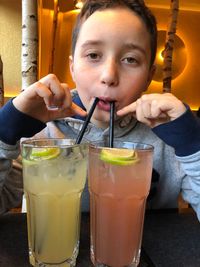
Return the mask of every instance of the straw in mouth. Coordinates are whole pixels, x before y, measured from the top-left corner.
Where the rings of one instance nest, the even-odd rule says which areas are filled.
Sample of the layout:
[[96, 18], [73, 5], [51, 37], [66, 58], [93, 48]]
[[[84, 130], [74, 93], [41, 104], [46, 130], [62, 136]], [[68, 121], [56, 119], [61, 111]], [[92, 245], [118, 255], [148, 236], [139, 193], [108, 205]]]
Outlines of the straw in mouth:
[[88, 116], [87, 116], [85, 121], [77, 138], [75, 142], [75, 144], [80, 144], [84, 134], [89, 123], [93, 113], [97, 104], [99, 100], [97, 97], [96, 97], [89, 111]]
[[[91, 107], [84, 123], [75, 142], [75, 144], [80, 144], [82, 140], [84, 134], [92, 116], [98, 102], [100, 100], [96, 97]], [[111, 102], [110, 103], [110, 115], [109, 132], [109, 147], [113, 148], [114, 132], [114, 118], [115, 106], [115, 102], [113, 101]]]
[[114, 116], [115, 106], [115, 102], [113, 101], [111, 102], [110, 103], [110, 117], [109, 132], [109, 147], [113, 148], [114, 131]]

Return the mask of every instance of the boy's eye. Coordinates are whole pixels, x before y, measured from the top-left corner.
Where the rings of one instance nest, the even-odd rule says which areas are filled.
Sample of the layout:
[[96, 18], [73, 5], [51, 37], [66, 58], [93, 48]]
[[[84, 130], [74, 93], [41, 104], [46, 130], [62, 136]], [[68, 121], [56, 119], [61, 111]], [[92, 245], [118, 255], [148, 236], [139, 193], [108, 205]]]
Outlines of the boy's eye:
[[91, 60], [96, 60], [100, 59], [100, 55], [99, 55], [96, 53], [90, 53], [86, 55], [88, 56], [87, 57]]
[[139, 62], [133, 57], [126, 57], [122, 59], [123, 62], [129, 64], [136, 64]]

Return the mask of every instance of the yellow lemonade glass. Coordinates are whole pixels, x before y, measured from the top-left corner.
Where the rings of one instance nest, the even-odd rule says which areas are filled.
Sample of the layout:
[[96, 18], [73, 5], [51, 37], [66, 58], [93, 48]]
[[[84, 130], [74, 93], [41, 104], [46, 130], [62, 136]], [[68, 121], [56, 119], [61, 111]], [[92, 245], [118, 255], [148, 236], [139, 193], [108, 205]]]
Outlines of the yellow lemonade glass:
[[80, 217], [80, 201], [82, 192], [85, 185], [86, 177], [88, 148], [88, 144], [75, 145], [74, 140], [66, 139], [40, 139], [36, 140], [29, 140], [22, 142], [23, 177], [25, 194], [27, 206], [28, 239], [29, 247], [30, 263], [34, 266], [48, 266], [71, 267], [75, 266], [79, 247]]

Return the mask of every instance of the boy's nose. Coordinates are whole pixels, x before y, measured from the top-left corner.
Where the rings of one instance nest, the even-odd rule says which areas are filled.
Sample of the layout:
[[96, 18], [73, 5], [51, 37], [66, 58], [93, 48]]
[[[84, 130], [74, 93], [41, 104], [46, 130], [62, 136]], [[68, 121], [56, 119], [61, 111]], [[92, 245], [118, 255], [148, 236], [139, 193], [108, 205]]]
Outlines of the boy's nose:
[[113, 60], [109, 60], [102, 66], [101, 83], [102, 83], [108, 86], [117, 86], [119, 82], [118, 63]]

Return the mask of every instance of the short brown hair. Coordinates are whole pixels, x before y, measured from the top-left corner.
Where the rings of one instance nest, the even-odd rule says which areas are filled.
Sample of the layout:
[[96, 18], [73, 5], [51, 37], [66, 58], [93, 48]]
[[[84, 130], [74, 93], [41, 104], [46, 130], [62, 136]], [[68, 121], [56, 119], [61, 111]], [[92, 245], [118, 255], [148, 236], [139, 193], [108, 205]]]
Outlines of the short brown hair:
[[135, 13], [145, 24], [148, 31], [150, 35], [151, 53], [151, 57], [150, 66], [153, 64], [155, 59], [157, 47], [157, 31], [156, 20], [154, 16], [150, 10], [148, 9], [143, 0], [85, 0], [84, 3], [83, 7], [77, 18], [73, 31], [72, 36], [72, 55], [74, 55], [76, 45], [81, 26], [82, 26], [83, 22], [89, 18], [94, 12], [112, 8], [121, 7], [125, 7], [129, 9]]

